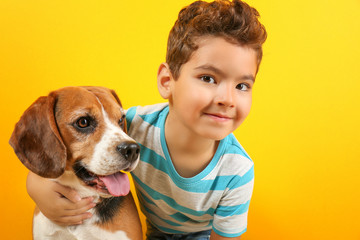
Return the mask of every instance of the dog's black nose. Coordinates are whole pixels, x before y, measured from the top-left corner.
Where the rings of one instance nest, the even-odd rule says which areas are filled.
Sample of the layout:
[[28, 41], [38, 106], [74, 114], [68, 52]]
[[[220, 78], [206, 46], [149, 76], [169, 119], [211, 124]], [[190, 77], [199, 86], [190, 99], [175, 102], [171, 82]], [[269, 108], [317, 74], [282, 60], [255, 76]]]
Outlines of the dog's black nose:
[[137, 159], [140, 152], [140, 148], [139, 145], [133, 142], [123, 142], [116, 147], [118, 152], [127, 160], [131, 162], [135, 161]]

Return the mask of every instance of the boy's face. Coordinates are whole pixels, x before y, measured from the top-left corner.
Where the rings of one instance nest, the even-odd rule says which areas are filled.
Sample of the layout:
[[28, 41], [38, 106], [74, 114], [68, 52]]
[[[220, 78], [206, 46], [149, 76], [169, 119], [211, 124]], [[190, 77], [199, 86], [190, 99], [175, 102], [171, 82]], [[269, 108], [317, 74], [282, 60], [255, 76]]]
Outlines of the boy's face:
[[207, 37], [199, 40], [199, 47], [193, 54], [188, 62], [182, 65], [178, 80], [170, 79], [169, 99], [171, 111], [170, 112], [177, 123], [199, 136], [216, 140], [221, 140], [236, 129], [242, 123], [249, 113], [252, 101], [252, 88], [254, 84], [257, 68], [257, 62], [255, 50], [230, 43], [219, 37]]

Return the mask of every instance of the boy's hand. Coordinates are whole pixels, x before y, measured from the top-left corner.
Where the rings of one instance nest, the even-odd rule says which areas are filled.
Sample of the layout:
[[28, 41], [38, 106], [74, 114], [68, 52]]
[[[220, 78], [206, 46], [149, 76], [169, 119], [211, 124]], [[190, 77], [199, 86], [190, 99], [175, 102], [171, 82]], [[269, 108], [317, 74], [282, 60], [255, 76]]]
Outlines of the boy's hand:
[[93, 215], [87, 211], [95, 206], [92, 198], [87, 198], [81, 199], [75, 190], [64, 186], [45, 178], [43, 178], [31, 172], [29, 172], [27, 179], [27, 184], [26, 184], [28, 193], [40, 210], [47, 218], [60, 225], [64, 226], [81, 224], [83, 220], [90, 218]]

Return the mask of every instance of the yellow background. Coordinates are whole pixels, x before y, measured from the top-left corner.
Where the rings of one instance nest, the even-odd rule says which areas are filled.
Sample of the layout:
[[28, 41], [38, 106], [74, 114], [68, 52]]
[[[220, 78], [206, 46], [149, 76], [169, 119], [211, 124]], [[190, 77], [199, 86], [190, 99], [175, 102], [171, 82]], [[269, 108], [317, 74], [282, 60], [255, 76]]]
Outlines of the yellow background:
[[[360, 129], [360, 0], [302, 0], [248, 0], [249, 4], [258, 8], [269, 35], [264, 48], [264, 57], [255, 86], [252, 112], [246, 121], [235, 133], [238, 138], [255, 162], [256, 184], [250, 209], [248, 231], [242, 236], [244, 240], [306, 240], [332, 239], [351, 240], [360, 239], [360, 196], [359, 192], [360, 176]], [[17, 159], [8, 143], [13, 127], [25, 109], [38, 97], [60, 87], [72, 85], [100, 85], [115, 89], [126, 107], [156, 103], [162, 101], [157, 91], [156, 76], [158, 66], [165, 58], [167, 36], [180, 8], [192, 2], [188, 0], [129, 1], [117, 0], [96, 1], [92, 0], [0, 0], [0, 98], [1, 128], [0, 219], [1, 239], [30, 239], [33, 203], [26, 193], [25, 182], [27, 171]]]

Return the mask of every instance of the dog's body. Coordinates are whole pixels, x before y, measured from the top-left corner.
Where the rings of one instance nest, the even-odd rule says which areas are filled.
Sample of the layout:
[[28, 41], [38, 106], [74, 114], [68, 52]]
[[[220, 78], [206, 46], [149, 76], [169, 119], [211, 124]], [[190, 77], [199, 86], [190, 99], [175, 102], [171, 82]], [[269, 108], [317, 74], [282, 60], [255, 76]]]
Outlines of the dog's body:
[[10, 143], [18, 157], [27, 168], [40, 176], [53, 179], [61, 184], [75, 189], [82, 198], [92, 196], [98, 205], [92, 209], [93, 217], [80, 225], [64, 227], [56, 224], [49, 220], [36, 208], [33, 221], [33, 231], [34, 239], [76, 239], [80, 240], [103, 239], [142, 239], [142, 230], [137, 210], [130, 191], [129, 181], [126, 174], [120, 170], [130, 171], [134, 169], [138, 161], [139, 147], [126, 133], [125, 115], [119, 99], [114, 91], [99, 87], [68, 87], [53, 92], [45, 97], [41, 97], [26, 110], [20, 120], [16, 125], [10, 140]]

